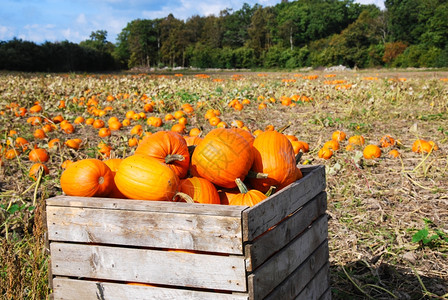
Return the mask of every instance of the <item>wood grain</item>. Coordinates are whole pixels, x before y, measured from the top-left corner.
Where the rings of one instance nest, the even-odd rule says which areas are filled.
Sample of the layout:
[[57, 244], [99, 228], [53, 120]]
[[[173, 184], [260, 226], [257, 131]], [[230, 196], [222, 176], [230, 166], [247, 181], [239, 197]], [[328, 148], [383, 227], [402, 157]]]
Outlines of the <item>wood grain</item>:
[[307, 228], [312, 222], [325, 213], [327, 206], [327, 196], [325, 192], [322, 192], [306, 203], [302, 208], [289, 217], [285, 219], [279, 224], [258, 238], [252, 243], [245, 245], [246, 263], [247, 270], [251, 272], [260, 266], [266, 259], [286, 245]]
[[251, 296], [255, 299], [261, 299], [267, 295], [307, 259], [328, 236], [328, 232], [327, 216], [325, 215], [314, 221], [311, 227], [268, 260], [260, 267], [248, 276], [248, 288]]
[[47, 211], [48, 230], [49, 239], [53, 241], [61, 241], [110, 244], [132, 246], [152, 247], [182, 249], [238, 254], [242, 254], [241, 212], [239, 217], [218, 216], [199, 214], [173, 213], [127, 210], [48, 206]]
[[128, 248], [52, 242], [50, 246], [52, 256], [51, 267], [55, 276], [79, 277], [131, 282], [138, 282], [201, 288], [217, 289], [242, 292], [246, 292], [246, 276], [244, 260], [244, 256], [226, 256], [152, 250], [148, 249]]
[[295, 182], [256, 205], [247, 209], [243, 210], [243, 241], [251, 241], [278, 223], [283, 219], [298, 209], [326, 188], [325, 174], [325, 166], [316, 166], [313, 170], [301, 179]]
[[187, 300], [208, 300], [212, 299], [217, 300], [247, 300], [249, 295], [239, 294], [231, 294], [215, 292], [199, 291], [175, 288], [130, 285], [121, 283], [103, 282], [84, 280], [80, 280], [55, 277], [54, 282], [55, 287], [54, 294], [54, 300], [70, 300], [93, 299], [122, 300], [147, 300], [151, 299], [166, 300], [180, 299]]

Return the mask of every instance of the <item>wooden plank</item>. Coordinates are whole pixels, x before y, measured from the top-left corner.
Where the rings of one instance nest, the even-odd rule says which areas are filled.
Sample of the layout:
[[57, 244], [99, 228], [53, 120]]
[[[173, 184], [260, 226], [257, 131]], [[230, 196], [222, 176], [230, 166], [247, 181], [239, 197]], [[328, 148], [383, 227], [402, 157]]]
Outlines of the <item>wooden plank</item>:
[[332, 299], [331, 292], [331, 288], [329, 287], [323, 294], [319, 299], [320, 300], [330, 300]]
[[243, 254], [241, 226], [241, 213], [238, 217], [169, 213], [101, 209], [49, 206], [47, 210], [48, 232], [50, 240], [89, 243], [97, 243], [133, 246], [181, 249], [238, 254]]
[[78, 244], [52, 242], [50, 246], [52, 259], [51, 266], [54, 276], [80, 277], [118, 281], [136, 282], [213, 289], [243, 292], [247, 292], [245, 265], [243, 256], [227, 256], [152, 250], [148, 249], [127, 248]]
[[321, 268], [313, 279], [308, 284], [303, 290], [294, 300], [308, 300], [319, 299], [323, 295], [324, 295], [326, 291], [329, 287], [329, 264], [327, 263]]
[[264, 298], [265, 300], [288, 299], [294, 299], [305, 287], [312, 279], [316, 274], [328, 261], [329, 254], [328, 241], [326, 240], [306, 259], [307, 260], [303, 263], [289, 276], [268, 295]]
[[211, 299], [218, 300], [247, 300], [249, 295], [239, 294], [231, 294], [207, 291], [198, 291], [175, 288], [148, 286], [144, 286], [130, 285], [121, 283], [105, 282], [59, 278], [54, 278], [54, 299], [61, 300], [99, 299], [116, 300], [144, 300], [149, 299], [170, 300], [174, 299], [193, 300], [207, 300]]
[[325, 172], [325, 166], [317, 166], [309, 173], [299, 180], [295, 182], [256, 205], [243, 211], [243, 241], [251, 241], [278, 223], [291, 213], [298, 209], [326, 188]]
[[260, 267], [248, 276], [248, 287], [250, 295], [254, 297], [253, 299], [261, 299], [268, 294], [305, 261], [323, 241], [327, 239], [328, 231], [327, 216], [324, 215], [314, 222], [304, 233], [299, 236], [268, 260]]
[[179, 213], [205, 215], [215, 215], [222, 216], [237, 217], [241, 215], [241, 211], [248, 207], [246, 206], [236, 206], [209, 204], [200, 204], [198, 203], [192, 204], [180, 202], [156, 201], [151, 201], [128, 199], [89, 197], [58, 196], [47, 199], [46, 202], [47, 206], [64, 206], [86, 208], [99, 208], [121, 210], [130, 210], [154, 212]]
[[286, 245], [307, 228], [312, 222], [325, 213], [327, 206], [327, 196], [325, 192], [322, 192], [306, 203], [302, 208], [270, 230], [256, 239], [253, 243], [245, 245], [246, 263], [246, 268], [250, 273], [259, 266], [274, 253], [278, 251]]

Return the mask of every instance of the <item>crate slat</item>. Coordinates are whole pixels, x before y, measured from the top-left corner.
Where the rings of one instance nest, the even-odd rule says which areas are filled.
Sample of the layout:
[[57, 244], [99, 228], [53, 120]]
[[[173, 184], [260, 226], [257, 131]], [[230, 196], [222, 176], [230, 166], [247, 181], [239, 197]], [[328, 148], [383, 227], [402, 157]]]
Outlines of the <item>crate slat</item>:
[[[55, 299], [216, 299], [220, 300], [265, 299], [331, 299], [328, 277], [328, 232], [326, 183], [324, 166], [300, 166], [304, 177], [253, 207], [198, 204], [122, 199], [59, 196], [47, 199], [46, 219], [48, 228], [48, 239], [51, 257], [49, 271]], [[129, 285], [128, 282], [146, 283], [151, 285]]]
[[323, 265], [327, 263], [329, 254], [328, 242], [326, 239], [307, 259], [304, 263], [303, 263], [267, 296], [264, 298], [265, 300], [290, 299], [294, 299], [304, 288], [313, 278], [317, 271], [321, 269]]
[[298, 300], [316, 300], [321, 298], [326, 292], [329, 287], [329, 273], [328, 271], [329, 267], [329, 263], [326, 263], [317, 273], [315, 276], [295, 299]]
[[126, 210], [128, 211], [133, 210], [151, 212], [179, 213], [203, 215], [213, 215], [235, 217], [239, 217], [241, 213], [248, 206], [213, 205], [196, 203], [193, 205], [181, 202], [157, 201], [153, 201], [130, 199], [104, 198], [94, 197], [56, 196], [46, 200], [46, 206], [53, 206], [75, 207], [86, 208], [96, 208], [109, 209]]
[[322, 192], [316, 196], [305, 204], [301, 209], [255, 240], [253, 243], [245, 245], [246, 263], [247, 270], [251, 272], [259, 266], [270, 256], [286, 245], [307, 228], [312, 222], [325, 213], [327, 206], [327, 196], [325, 192]]
[[216, 252], [235, 254], [242, 254], [241, 212], [239, 217], [233, 217], [209, 215], [150, 212], [143, 211], [87, 208], [50, 206], [47, 209], [47, 221], [50, 225], [48, 233], [50, 241], [62, 241], [92, 243], [117, 244], [132, 246], [152, 247], [181, 249]]
[[331, 294], [331, 288], [328, 288], [319, 299], [320, 300], [330, 300], [332, 299]]
[[[244, 241], [251, 241], [278, 223], [284, 218], [294, 211], [298, 209], [326, 188], [325, 174], [325, 166], [317, 166], [310, 172], [305, 174], [303, 178], [291, 184], [258, 204], [243, 211], [243, 237]], [[269, 202], [273, 197], [275, 200]]]
[[91, 245], [52, 242], [50, 246], [51, 254], [51, 266], [54, 276], [81, 277], [107, 280], [158, 284], [245, 292], [247, 288], [244, 256], [234, 256], [212, 255], [133, 248], [127, 248]]
[[147, 300], [151, 299], [166, 300], [180, 299], [187, 300], [208, 300], [212, 299], [219, 300], [247, 300], [249, 295], [237, 294], [230, 294], [214, 292], [200, 291], [173, 288], [144, 286], [130, 285], [119, 283], [101, 282], [61, 278], [55, 277], [54, 284], [56, 288], [53, 295], [55, 300], [105, 299], [110, 300]]
[[328, 224], [326, 214], [314, 222], [309, 229], [292, 241], [280, 251], [268, 260], [260, 267], [248, 276], [248, 287], [250, 295], [255, 299], [261, 299], [269, 293], [285, 279], [290, 274], [302, 264], [327, 237]]

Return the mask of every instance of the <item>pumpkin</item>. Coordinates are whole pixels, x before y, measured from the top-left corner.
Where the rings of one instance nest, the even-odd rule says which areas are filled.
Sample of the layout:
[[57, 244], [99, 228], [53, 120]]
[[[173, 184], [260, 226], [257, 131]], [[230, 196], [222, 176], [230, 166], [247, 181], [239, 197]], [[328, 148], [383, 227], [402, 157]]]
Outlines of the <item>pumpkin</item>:
[[333, 150], [334, 151], [335, 151], [339, 150], [340, 146], [339, 147], [339, 142], [336, 140], [332, 140], [334, 139], [330, 140], [324, 143], [323, 148], [329, 148]]
[[122, 160], [115, 175], [114, 181], [120, 192], [124, 194], [128, 198], [135, 199], [161, 201], [172, 201], [178, 190], [179, 183], [179, 179], [175, 172], [167, 165], [161, 162], [157, 159], [143, 154], [134, 154]]
[[[104, 163], [109, 167], [113, 174], [113, 175], [115, 179], [115, 175], [118, 170], [119, 165], [121, 164], [122, 160], [121, 158], [112, 158], [114, 159], [110, 159], [104, 160]], [[113, 180], [111, 192], [108, 196], [110, 198], [126, 198], [126, 196], [121, 193], [117, 187], [115, 183]]]
[[365, 141], [364, 137], [361, 135], [354, 135], [356, 136], [352, 136], [348, 139], [348, 143], [351, 144], [355, 145], [362, 146], [364, 145]]
[[136, 149], [135, 154], [144, 154], [153, 157], [169, 166], [176, 174], [180, 178], [185, 178], [189, 169], [190, 157], [187, 144], [184, 138], [180, 134], [170, 131], [160, 131], [151, 135], [145, 136]]
[[231, 128], [230, 130], [239, 134], [245, 138], [249, 143], [252, 147], [254, 139], [256, 138], [250, 132], [240, 128], [236, 127], [237, 128]]
[[318, 152], [318, 156], [319, 158], [328, 159], [332, 157], [333, 156], [333, 152], [332, 149], [326, 147], [322, 147]]
[[241, 180], [242, 179], [237, 178], [235, 181], [240, 191], [240, 193], [236, 195], [232, 198], [229, 201], [229, 205], [253, 206], [259, 203], [265, 199], [267, 198], [267, 196], [258, 190], [255, 189], [249, 190], [248, 189]]
[[32, 149], [29, 153], [29, 160], [33, 162], [47, 162], [49, 159], [48, 153], [45, 149], [41, 148], [35, 148], [37, 149]]
[[83, 159], [69, 165], [62, 174], [60, 180], [61, 187], [65, 194], [70, 196], [93, 197], [102, 197], [106, 196], [110, 193], [112, 188], [113, 174], [109, 167], [102, 161], [97, 159]]
[[346, 138], [346, 133], [342, 131], [337, 131], [333, 132], [332, 136], [332, 140], [335, 140], [339, 142], [345, 140]]
[[191, 177], [186, 179], [181, 180], [180, 185], [180, 192], [184, 193], [190, 196], [194, 201], [194, 202], [206, 204], [220, 204], [220, 198], [216, 188], [210, 181], [204, 178], [198, 177]]
[[226, 188], [231, 188], [236, 187], [235, 178], [244, 179], [250, 170], [253, 160], [253, 150], [251, 146], [244, 137], [227, 128], [218, 128], [210, 131], [195, 149], [192, 156], [190, 171], [193, 176], [197, 176], [205, 178], [217, 185]]
[[388, 156], [392, 158], [397, 158], [401, 156], [400, 152], [396, 149], [391, 149], [393, 150], [389, 151]]
[[37, 175], [39, 174], [39, 170], [42, 169], [43, 175], [49, 174], [49, 170], [47, 166], [41, 163], [36, 163], [32, 165], [29, 170], [29, 176], [35, 180], [37, 180]]
[[275, 186], [278, 191], [296, 180], [296, 163], [294, 151], [291, 143], [285, 135], [276, 131], [265, 131], [256, 137], [253, 144], [254, 152], [254, 162], [251, 170], [256, 173], [260, 173], [267, 174], [267, 178], [250, 178], [249, 180], [254, 188], [264, 193], [268, 191], [271, 186]]
[[363, 155], [365, 159], [372, 159], [379, 158], [381, 155], [381, 149], [376, 145], [370, 144], [365, 147], [363, 151]]
[[395, 145], [396, 143], [395, 139], [391, 136], [390, 135], [386, 135], [382, 137], [379, 142], [381, 148], [385, 148], [390, 147]]
[[420, 139], [419, 139], [415, 141], [412, 146], [412, 151], [417, 153], [421, 153], [425, 152], [427, 153], [431, 152], [433, 147], [428, 141]]

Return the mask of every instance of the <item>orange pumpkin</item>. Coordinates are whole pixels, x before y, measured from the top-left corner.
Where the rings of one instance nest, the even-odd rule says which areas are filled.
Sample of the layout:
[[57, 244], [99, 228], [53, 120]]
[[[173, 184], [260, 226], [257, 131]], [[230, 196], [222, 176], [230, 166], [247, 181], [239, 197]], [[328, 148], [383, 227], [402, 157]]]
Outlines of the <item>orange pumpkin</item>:
[[275, 186], [278, 191], [296, 180], [296, 164], [294, 151], [290, 142], [286, 136], [276, 131], [265, 131], [256, 137], [253, 144], [254, 150], [254, 162], [251, 170], [256, 173], [262, 173], [267, 174], [267, 178], [250, 178], [249, 180], [254, 188], [264, 193], [268, 191], [271, 186]]
[[249, 171], [253, 161], [253, 150], [251, 146], [244, 137], [229, 129], [221, 128], [217, 128], [208, 133], [196, 148], [192, 155], [190, 172], [194, 176], [202, 177], [221, 187], [230, 188], [236, 187], [235, 178], [244, 179]]
[[47, 162], [49, 159], [48, 153], [45, 149], [41, 148], [35, 148], [37, 149], [32, 149], [29, 153], [29, 160], [33, 162]]
[[210, 181], [204, 178], [198, 177], [191, 177], [186, 179], [181, 180], [180, 187], [180, 192], [184, 193], [190, 196], [194, 201], [194, 202], [206, 204], [220, 204], [220, 198], [216, 188]]
[[123, 159], [115, 176], [115, 183], [121, 193], [123, 193], [127, 198], [136, 199], [160, 201], [173, 201], [173, 199], [178, 190], [179, 182], [179, 178], [171, 168], [157, 159], [144, 154], [135, 154]]
[[248, 189], [241, 180], [242, 179], [237, 178], [236, 183], [240, 191], [240, 193], [235, 195], [234, 197], [230, 199], [229, 204], [230, 205], [231, 205], [254, 206], [262, 201], [267, 198], [267, 196], [258, 190], [255, 189], [249, 190]]
[[363, 151], [363, 155], [365, 159], [372, 159], [379, 158], [381, 155], [381, 149], [376, 145], [370, 144], [365, 147]]
[[332, 157], [333, 156], [333, 152], [332, 149], [326, 147], [322, 147], [318, 152], [318, 156], [319, 158], [328, 159]]
[[47, 166], [41, 163], [36, 163], [32, 165], [29, 170], [29, 176], [35, 180], [37, 180], [37, 175], [39, 174], [39, 170], [42, 169], [43, 175], [49, 174], [49, 170]]
[[428, 141], [420, 139], [419, 139], [415, 141], [412, 146], [412, 151], [417, 153], [421, 153], [425, 152], [428, 153], [432, 151], [433, 147]]
[[396, 143], [395, 139], [391, 136], [390, 135], [386, 135], [381, 138], [379, 143], [381, 148], [385, 148], [390, 147], [395, 145]]
[[[104, 163], [109, 167], [112, 172], [114, 177], [115, 177], [115, 175], [118, 170], [120, 163], [121, 165], [122, 159], [120, 158], [112, 158], [114, 159], [110, 159], [104, 160]], [[122, 199], [127, 197], [121, 193], [117, 187], [115, 183], [115, 181], [113, 181], [112, 186], [112, 190], [110, 194], [108, 194], [108, 197], [111, 198], [120, 198]]]
[[332, 140], [335, 140], [339, 142], [344, 140], [346, 139], [346, 135], [345, 132], [341, 131], [336, 131], [334, 132], [333, 132], [332, 136]]
[[113, 174], [109, 167], [102, 161], [97, 159], [83, 159], [69, 165], [62, 174], [60, 180], [61, 187], [65, 194], [70, 196], [93, 197], [103, 197], [108, 195], [112, 189]]
[[180, 178], [185, 178], [189, 168], [190, 160], [190, 156], [185, 139], [180, 134], [170, 131], [160, 131], [151, 135], [145, 136], [138, 146], [135, 152], [137, 154], [144, 154], [153, 157], [169, 166], [176, 174]]

